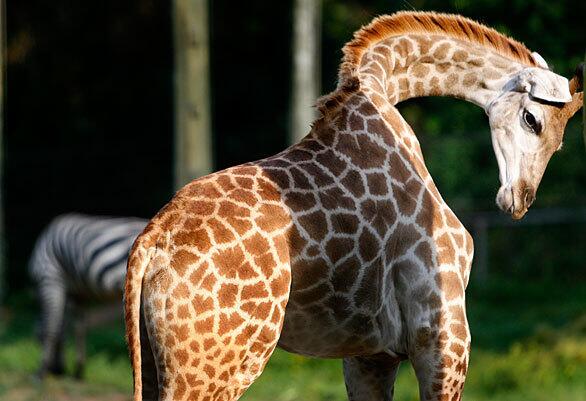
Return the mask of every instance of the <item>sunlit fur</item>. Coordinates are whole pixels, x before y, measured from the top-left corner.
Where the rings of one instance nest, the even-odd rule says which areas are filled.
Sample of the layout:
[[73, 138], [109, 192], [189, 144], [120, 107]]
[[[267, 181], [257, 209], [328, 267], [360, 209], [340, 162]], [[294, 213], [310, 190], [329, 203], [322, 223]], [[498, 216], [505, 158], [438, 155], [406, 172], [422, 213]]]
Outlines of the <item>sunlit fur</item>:
[[[392, 400], [395, 375], [401, 361], [408, 358], [416, 373], [422, 400], [460, 401], [467, 373], [470, 342], [464, 292], [468, 282], [473, 253], [471, 236], [440, 195], [426, 166], [418, 139], [394, 105], [409, 98], [425, 96], [453, 96], [470, 101], [490, 113], [490, 105], [506, 93], [506, 84], [523, 70], [536, 64], [529, 51], [517, 42], [462, 17], [429, 13], [401, 13], [375, 20], [346, 47], [338, 89], [318, 102], [322, 113], [305, 139], [276, 155], [208, 175], [188, 183], [151, 221], [130, 253], [126, 286], [126, 329], [134, 376], [135, 399], [226, 401], [237, 399], [261, 373], [275, 347], [310, 356], [343, 358], [344, 376], [350, 401]], [[555, 104], [545, 123], [556, 127], [549, 141], [555, 144], [568, 116], [565, 106]], [[567, 81], [542, 68], [536, 74], [552, 81], [567, 96]], [[515, 113], [494, 123], [497, 129], [518, 124], [519, 101]]]

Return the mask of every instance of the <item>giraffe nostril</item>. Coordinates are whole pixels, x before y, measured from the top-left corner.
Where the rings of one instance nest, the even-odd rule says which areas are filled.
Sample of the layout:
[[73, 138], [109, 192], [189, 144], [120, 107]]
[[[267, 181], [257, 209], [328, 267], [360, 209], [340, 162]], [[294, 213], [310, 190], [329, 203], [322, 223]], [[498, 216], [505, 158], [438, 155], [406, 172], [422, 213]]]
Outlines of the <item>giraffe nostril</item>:
[[524, 193], [524, 204], [526, 208], [529, 208], [531, 206], [535, 199], [535, 195], [533, 191], [529, 189], [526, 189]]

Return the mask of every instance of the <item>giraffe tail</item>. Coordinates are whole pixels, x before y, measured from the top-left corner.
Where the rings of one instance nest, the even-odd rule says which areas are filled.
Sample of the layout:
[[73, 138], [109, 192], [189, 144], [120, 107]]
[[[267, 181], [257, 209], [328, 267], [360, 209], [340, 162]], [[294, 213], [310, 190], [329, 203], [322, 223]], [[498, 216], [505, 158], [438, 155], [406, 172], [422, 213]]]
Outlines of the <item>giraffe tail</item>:
[[126, 277], [124, 295], [126, 338], [133, 372], [134, 388], [134, 400], [138, 401], [142, 400], [142, 364], [140, 329], [141, 307], [141, 298], [143, 279], [146, 269], [150, 262], [150, 256], [145, 248], [140, 243], [141, 235], [135, 242], [129, 254]]

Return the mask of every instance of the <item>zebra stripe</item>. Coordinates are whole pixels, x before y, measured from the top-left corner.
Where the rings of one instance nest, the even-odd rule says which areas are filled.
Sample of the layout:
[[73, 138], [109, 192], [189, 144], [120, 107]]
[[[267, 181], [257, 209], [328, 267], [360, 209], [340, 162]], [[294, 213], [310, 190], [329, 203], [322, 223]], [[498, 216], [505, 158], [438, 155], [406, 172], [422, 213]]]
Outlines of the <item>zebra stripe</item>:
[[[56, 373], [63, 373], [63, 356], [61, 350], [63, 342], [65, 313], [66, 304], [73, 303], [73, 299], [113, 300], [121, 304], [125, 278], [128, 253], [135, 239], [142, 232], [148, 220], [128, 217], [114, 217], [92, 216], [74, 213], [58, 216], [47, 226], [38, 238], [29, 263], [29, 273], [37, 286], [41, 309], [41, 335], [43, 346], [43, 356], [39, 373], [40, 378], [49, 371]], [[77, 373], [81, 372], [83, 361], [78, 357]]]

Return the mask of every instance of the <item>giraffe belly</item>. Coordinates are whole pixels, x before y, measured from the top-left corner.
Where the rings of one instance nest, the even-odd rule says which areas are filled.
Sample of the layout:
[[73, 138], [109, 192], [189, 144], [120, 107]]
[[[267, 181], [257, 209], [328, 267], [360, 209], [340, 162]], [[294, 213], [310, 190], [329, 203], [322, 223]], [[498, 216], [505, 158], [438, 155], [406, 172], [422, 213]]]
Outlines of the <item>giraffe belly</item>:
[[370, 313], [360, 309], [344, 307], [347, 303], [333, 296], [331, 307], [315, 304], [307, 306], [301, 306], [296, 301], [296, 294], [292, 293], [286, 310], [283, 328], [278, 345], [285, 350], [302, 355], [325, 358], [341, 358], [350, 356], [374, 354], [387, 351], [400, 352], [395, 345], [399, 344], [400, 330], [400, 317], [398, 313], [394, 313], [385, 307], [381, 313]]

